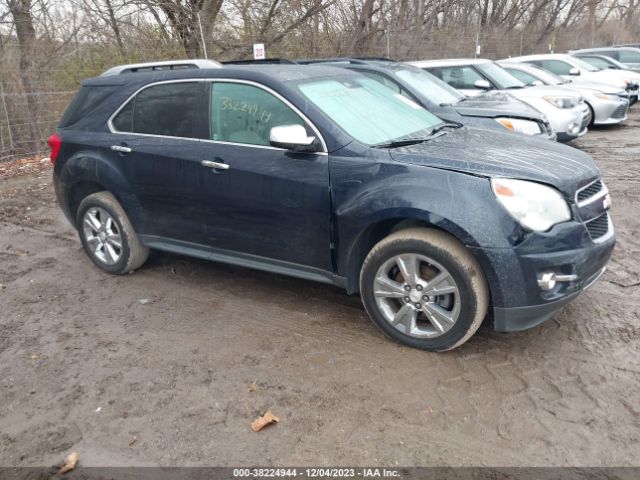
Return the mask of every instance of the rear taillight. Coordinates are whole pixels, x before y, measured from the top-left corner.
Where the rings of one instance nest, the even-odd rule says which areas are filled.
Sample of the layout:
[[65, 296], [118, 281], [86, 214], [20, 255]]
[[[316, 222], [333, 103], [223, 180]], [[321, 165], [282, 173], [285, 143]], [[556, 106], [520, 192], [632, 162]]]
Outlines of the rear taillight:
[[55, 165], [62, 143], [62, 140], [58, 134], [54, 132], [48, 139], [48, 145], [51, 149], [50, 158], [51, 163]]

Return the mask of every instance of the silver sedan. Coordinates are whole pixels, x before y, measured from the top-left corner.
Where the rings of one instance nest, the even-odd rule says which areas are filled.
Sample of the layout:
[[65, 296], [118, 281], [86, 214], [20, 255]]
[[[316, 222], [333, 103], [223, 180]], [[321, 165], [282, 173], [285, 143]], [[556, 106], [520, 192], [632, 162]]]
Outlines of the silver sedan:
[[521, 81], [529, 85], [551, 85], [560, 88], [565, 88], [580, 94], [590, 109], [590, 125], [603, 125], [618, 124], [626, 119], [629, 106], [629, 96], [627, 92], [612, 86], [594, 82], [577, 84], [556, 75], [540, 67], [530, 64], [505, 61], [497, 62], [506, 70]]

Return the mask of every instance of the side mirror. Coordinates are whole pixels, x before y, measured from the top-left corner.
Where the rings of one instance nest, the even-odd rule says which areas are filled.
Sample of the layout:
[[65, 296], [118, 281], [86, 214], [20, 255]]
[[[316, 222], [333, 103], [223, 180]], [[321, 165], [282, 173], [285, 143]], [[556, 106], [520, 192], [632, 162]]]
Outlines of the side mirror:
[[483, 79], [479, 79], [474, 82], [474, 87], [478, 89], [484, 90], [488, 90], [492, 89], [490, 84], [487, 80]]
[[542, 86], [544, 85], [542, 81], [538, 80], [533, 80], [530, 85], [533, 86]]
[[570, 69], [569, 74], [569, 75], [574, 76], [579, 76], [581, 73], [581, 71], [577, 68], [574, 67]]
[[301, 125], [296, 124], [294, 125], [286, 125], [273, 127], [270, 131], [270, 144], [275, 147], [282, 148], [289, 150], [303, 150], [308, 151], [310, 146], [315, 142], [315, 137], [311, 136], [307, 136], [306, 129]]

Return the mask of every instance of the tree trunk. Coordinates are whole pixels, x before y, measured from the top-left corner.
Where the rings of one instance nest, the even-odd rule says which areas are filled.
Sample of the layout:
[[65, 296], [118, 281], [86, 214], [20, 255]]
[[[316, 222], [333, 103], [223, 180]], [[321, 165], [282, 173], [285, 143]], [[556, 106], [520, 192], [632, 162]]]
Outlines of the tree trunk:
[[24, 113], [31, 132], [31, 139], [28, 143], [29, 148], [37, 149], [42, 138], [36, 123], [38, 109], [38, 104], [32, 80], [36, 37], [31, 10], [31, 0], [10, 0], [8, 4], [16, 29], [16, 33], [18, 41], [20, 62], [20, 76], [23, 89], [25, 94], [28, 110]]
[[356, 55], [361, 55], [365, 53], [367, 35], [371, 24], [375, 0], [365, 0], [357, 22], [356, 27], [351, 40], [351, 52]]

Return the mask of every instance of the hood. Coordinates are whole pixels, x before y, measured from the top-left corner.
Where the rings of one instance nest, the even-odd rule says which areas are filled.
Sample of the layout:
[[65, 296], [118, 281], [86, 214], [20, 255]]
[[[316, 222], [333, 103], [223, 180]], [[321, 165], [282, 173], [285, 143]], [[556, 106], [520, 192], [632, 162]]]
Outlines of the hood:
[[532, 86], [519, 89], [512, 89], [507, 92], [517, 98], [541, 98], [544, 96], [574, 96], [578, 97], [581, 95], [577, 92], [573, 92], [561, 86], [551, 86], [544, 85], [540, 86]]
[[462, 127], [423, 143], [389, 150], [391, 156], [395, 161], [444, 169], [489, 177], [505, 177], [536, 181], [554, 186], [570, 199], [579, 186], [600, 177], [600, 170], [588, 154], [562, 144], [521, 135], [466, 127]]
[[603, 71], [589, 72], [585, 72], [579, 77], [582, 77], [583, 81], [592, 81], [604, 83], [618, 87], [625, 88], [624, 78], [626, 78], [623, 74], [619, 73], [614, 73], [613, 74], [614, 70], [601, 70]]
[[616, 87], [610, 84], [603, 83], [587, 80], [580, 82], [576, 80], [561, 86], [570, 89], [574, 89], [581, 93], [580, 89], [596, 90], [608, 94], [614, 94], [624, 93], [624, 89]]
[[538, 120], [543, 120], [544, 116], [532, 107], [506, 93], [499, 92], [479, 96], [471, 97], [455, 105], [455, 109], [460, 115], [467, 116], [495, 118], [500, 117], [511, 117], [530, 118]]

